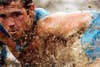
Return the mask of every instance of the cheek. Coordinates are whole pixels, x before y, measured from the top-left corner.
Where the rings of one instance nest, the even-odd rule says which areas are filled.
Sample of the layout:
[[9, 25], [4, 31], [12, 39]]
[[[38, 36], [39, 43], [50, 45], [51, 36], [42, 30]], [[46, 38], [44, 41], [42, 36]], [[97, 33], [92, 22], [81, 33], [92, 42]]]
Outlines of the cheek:
[[8, 26], [6, 18], [5, 20], [1, 20], [1, 24], [3, 25], [5, 29], [8, 29]]
[[20, 16], [15, 19], [16, 24], [20, 24], [20, 25], [25, 23], [26, 19], [25, 21], [26, 18], [24, 16]]
[[21, 16], [17, 18], [16, 18], [15, 22], [16, 20], [16, 25], [18, 25], [18, 27], [23, 28], [25, 28], [26, 24], [25, 25], [26, 19], [26, 17], [22, 16]]
[[7, 20], [6, 19], [2, 19], [0, 20], [2, 24], [6, 24], [7, 22]]
[[20, 16], [16, 19], [21, 22], [25, 22], [26, 17], [22, 16]]

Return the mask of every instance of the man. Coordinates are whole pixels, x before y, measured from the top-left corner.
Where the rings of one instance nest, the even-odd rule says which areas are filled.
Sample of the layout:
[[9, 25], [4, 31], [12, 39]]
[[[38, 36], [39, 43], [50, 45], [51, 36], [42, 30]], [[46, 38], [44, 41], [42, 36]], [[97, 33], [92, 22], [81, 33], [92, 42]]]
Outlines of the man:
[[[3, 26], [7, 33], [7, 35], [3, 34], [1, 30], [0, 35], [0, 40], [6, 44], [14, 55], [18, 60], [18, 63], [22, 63], [20, 64], [24, 67], [62, 67], [73, 67], [77, 66], [78, 63], [83, 63], [87, 64], [84, 61], [82, 62], [78, 60], [85, 60], [86, 62], [87, 58], [85, 56], [83, 57], [80, 56], [80, 51], [72, 47], [75, 47], [81, 50], [81, 47], [79, 47], [78, 48], [75, 46], [77, 42], [75, 41], [79, 41], [79, 39], [84, 32], [86, 30], [90, 23], [91, 17], [91, 13], [87, 12], [80, 12], [82, 11], [71, 13], [56, 13], [45, 17], [39, 20], [36, 26], [34, 27], [33, 21], [35, 21], [34, 17], [36, 16], [34, 13], [34, 11], [32, 11], [34, 6], [32, 4], [28, 4], [28, 6], [25, 6], [28, 2], [25, 3], [25, 0], [0, 0], [0, 5], [1, 3], [0, 10], [0, 16], [1, 26]], [[30, 6], [30, 8], [26, 10], [25, 7], [28, 8], [26, 7]], [[76, 58], [76, 57], [78, 57], [77, 61]], [[79, 44], [77, 45], [79, 46]]]
[[[49, 14], [50, 13], [41, 8], [34, 8], [34, 4], [33, 4], [32, 0], [0, 0], [0, 22], [1, 20], [0, 26], [0, 30], [1, 34], [3, 33], [5, 34], [3, 38], [6, 38], [6, 36], [11, 38], [12, 41], [14, 41], [25, 38], [27, 31], [26, 33], [25, 30], [26, 32], [28, 28], [29, 29], [28, 27], [32, 28], [31, 29], [32, 32], [34, 28], [34, 26], [40, 18], [41, 18]], [[3, 48], [2, 51], [2, 56], [0, 56], [4, 59], [2, 60], [7, 59], [6, 56], [9, 58], [14, 55], [12, 55], [12, 54], [8, 52], [5, 46], [3, 45], [2, 48]], [[12, 46], [15, 47], [14, 50], [20, 51], [18, 50], [20, 50], [19, 45], [15, 45], [13, 46], [11, 43], [11, 48]], [[8, 41], [9, 42], [7, 39], [4, 39], [0, 38], [0, 40], [4, 42], [5, 43], [0, 42], [0, 45], [5, 44], [7, 44], [4, 40]], [[6, 55], [11, 54], [10, 56], [10, 57], [9, 56]], [[24, 36], [20, 36], [24, 34], [25, 36]], [[16, 32], [19, 31], [19, 33]], [[28, 25], [23, 25], [26, 24]], [[28, 31], [29, 34], [30, 32]], [[24, 29], [24, 31], [22, 30]], [[9, 23], [10, 22], [12, 23]]]

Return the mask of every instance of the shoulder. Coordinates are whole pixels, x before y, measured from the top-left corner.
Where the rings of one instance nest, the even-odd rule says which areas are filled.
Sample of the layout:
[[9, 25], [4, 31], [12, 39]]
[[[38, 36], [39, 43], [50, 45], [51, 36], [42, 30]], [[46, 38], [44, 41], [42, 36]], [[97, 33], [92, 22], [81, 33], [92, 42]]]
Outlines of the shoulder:
[[60, 35], [63, 35], [61, 34], [65, 35], [69, 32], [75, 29], [75, 30], [79, 28], [83, 27], [83, 25], [85, 25], [84, 28], [87, 28], [90, 22], [91, 18], [91, 17], [90, 13], [86, 12], [76, 11], [78, 12], [68, 12], [70, 13], [64, 12], [57, 12], [49, 15], [39, 20], [38, 24], [37, 25], [39, 32], [38, 30], [39, 34], [43, 34], [46, 33], [45, 36], [47, 34], [48, 36], [48, 32], [49, 33]]
[[49, 15], [49, 11], [46, 10], [42, 8], [35, 8], [35, 10], [36, 16], [40, 18], [45, 16]]
[[50, 13], [48, 11], [42, 8], [35, 8], [35, 12], [39, 12]]
[[34, 24], [37, 24], [37, 21], [42, 18], [50, 14], [49, 11], [46, 10], [42, 8], [35, 8], [34, 12], [35, 10], [35, 17]]

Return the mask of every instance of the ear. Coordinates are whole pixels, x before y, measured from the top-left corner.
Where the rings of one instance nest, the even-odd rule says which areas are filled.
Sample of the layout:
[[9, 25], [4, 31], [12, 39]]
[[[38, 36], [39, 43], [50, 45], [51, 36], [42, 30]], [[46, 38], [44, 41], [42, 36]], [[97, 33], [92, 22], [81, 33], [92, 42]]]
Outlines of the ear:
[[29, 4], [29, 6], [28, 13], [30, 17], [34, 17], [34, 11], [35, 7], [33, 3]]
[[29, 14], [29, 18], [30, 17], [32, 21], [31, 21], [32, 23], [35, 15], [34, 11], [35, 7], [33, 3], [32, 3], [30, 4], [29, 5], [29, 12], [28, 10]]
[[29, 4], [30, 8], [28, 9], [33, 10], [35, 9], [35, 7], [34, 3]]

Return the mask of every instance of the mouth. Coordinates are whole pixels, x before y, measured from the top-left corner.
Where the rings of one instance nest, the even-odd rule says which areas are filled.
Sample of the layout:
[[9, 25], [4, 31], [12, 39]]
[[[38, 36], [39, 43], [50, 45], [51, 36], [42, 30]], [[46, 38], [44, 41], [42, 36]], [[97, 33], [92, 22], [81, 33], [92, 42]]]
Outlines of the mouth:
[[14, 30], [10, 31], [11, 36], [16, 36], [17, 32], [17, 30]]

